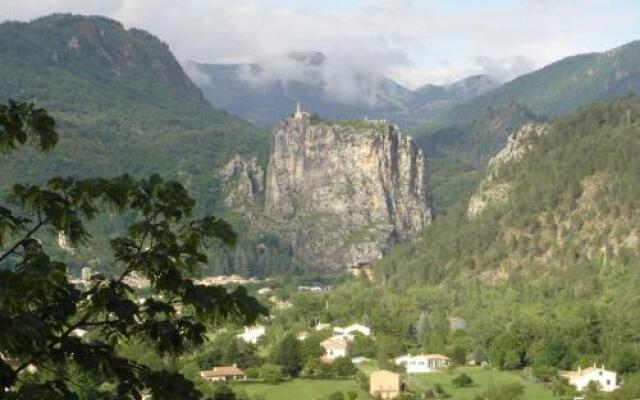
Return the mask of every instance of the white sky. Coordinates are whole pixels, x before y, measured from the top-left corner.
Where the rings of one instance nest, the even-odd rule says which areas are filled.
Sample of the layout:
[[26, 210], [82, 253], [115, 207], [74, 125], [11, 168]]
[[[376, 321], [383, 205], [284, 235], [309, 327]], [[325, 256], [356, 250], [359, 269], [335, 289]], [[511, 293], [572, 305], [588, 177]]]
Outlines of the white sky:
[[321, 50], [345, 69], [386, 75], [409, 87], [417, 87], [427, 83], [448, 83], [472, 74], [488, 73], [500, 79], [509, 79], [569, 55], [594, 51], [602, 51], [640, 38], [640, 0], [314, 0], [68, 0], [0, 0], [0, 20], [27, 20], [55, 12], [66, 12], [103, 15], [117, 19], [127, 26], [145, 29], [167, 42], [180, 61], [193, 60], [203, 62], [248, 62], [261, 60], [291, 51]]

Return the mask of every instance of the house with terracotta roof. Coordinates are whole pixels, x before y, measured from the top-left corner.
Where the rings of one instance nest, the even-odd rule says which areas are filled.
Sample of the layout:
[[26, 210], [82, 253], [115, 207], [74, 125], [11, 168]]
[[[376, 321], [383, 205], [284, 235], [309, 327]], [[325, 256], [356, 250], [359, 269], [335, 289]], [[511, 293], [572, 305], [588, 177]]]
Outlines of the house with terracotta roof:
[[375, 399], [393, 399], [399, 396], [403, 390], [403, 384], [401, 383], [400, 374], [391, 371], [383, 370], [373, 371], [369, 376], [369, 392]]
[[323, 347], [325, 354], [323, 360], [331, 362], [337, 358], [342, 357], [346, 357], [348, 350], [348, 342], [346, 337], [342, 335], [337, 335], [329, 338], [320, 343], [321, 347]]
[[397, 357], [394, 359], [395, 365], [403, 365], [405, 368], [407, 373], [424, 373], [438, 371], [448, 366], [450, 360], [447, 356], [440, 354], [430, 354], [412, 355], [408, 354], [403, 356]]
[[235, 366], [223, 366], [215, 367], [211, 370], [200, 371], [200, 375], [203, 380], [210, 382], [228, 381], [235, 380], [245, 380], [246, 376], [243, 371], [234, 365]]
[[590, 382], [594, 382], [602, 392], [610, 392], [618, 389], [616, 372], [606, 370], [603, 364], [599, 369], [594, 363], [593, 367], [583, 369], [579, 367], [577, 371], [564, 371], [560, 372], [560, 376], [567, 379], [571, 385], [573, 385], [578, 391], [584, 391], [588, 386]]

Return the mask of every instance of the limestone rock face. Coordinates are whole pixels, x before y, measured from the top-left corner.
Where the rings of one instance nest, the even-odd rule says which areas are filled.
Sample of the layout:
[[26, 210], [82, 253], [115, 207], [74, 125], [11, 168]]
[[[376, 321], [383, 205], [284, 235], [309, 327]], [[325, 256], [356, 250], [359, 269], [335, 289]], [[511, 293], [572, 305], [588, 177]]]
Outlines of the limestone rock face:
[[369, 265], [381, 257], [396, 243], [415, 237], [430, 224], [433, 216], [426, 161], [422, 153], [409, 137], [403, 136], [397, 127], [385, 121], [349, 121], [336, 123], [315, 120], [306, 115], [295, 115], [276, 125], [273, 130], [270, 157], [265, 180], [265, 215], [270, 222], [291, 244], [296, 254], [318, 268], [329, 272]]
[[532, 123], [524, 126], [521, 129], [510, 135], [504, 148], [499, 152], [489, 161], [486, 175], [475, 192], [470, 199], [467, 213], [469, 218], [475, 217], [482, 213], [487, 207], [506, 202], [511, 188], [511, 184], [507, 182], [500, 182], [500, 173], [502, 169], [518, 161], [530, 148], [530, 140], [535, 137], [546, 134], [548, 127], [546, 124], [540, 124]]
[[228, 189], [224, 199], [225, 205], [229, 207], [241, 207], [256, 200], [256, 195], [264, 191], [264, 180], [265, 176], [262, 168], [257, 162], [255, 157], [248, 161], [236, 154], [218, 174], [221, 181]]

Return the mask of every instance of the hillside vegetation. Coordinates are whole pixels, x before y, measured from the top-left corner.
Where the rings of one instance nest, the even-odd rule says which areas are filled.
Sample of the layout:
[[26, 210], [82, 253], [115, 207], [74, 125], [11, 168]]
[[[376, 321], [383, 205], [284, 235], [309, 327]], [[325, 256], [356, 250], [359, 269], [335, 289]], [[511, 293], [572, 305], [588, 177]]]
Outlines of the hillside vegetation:
[[[332, 316], [368, 315], [376, 332], [387, 332], [406, 347], [418, 346], [427, 351], [453, 351], [460, 346], [477, 360], [490, 360], [495, 366], [510, 369], [532, 366], [536, 374], [545, 375], [545, 368], [565, 369], [602, 363], [622, 373], [636, 372], [640, 366], [640, 320], [635, 312], [640, 306], [640, 257], [638, 233], [640, 214], [640, 99], [630, 98], [593, 105], [575, 114], [557, 119], [549, 124], [545, 134], [531, 136], [526, 144], [530, 150], [493, 176], [490, 185], [508, 184], [505, 198], [490, 205], [474, 218], [467, 215], [468, 201], [461, 201], [445, 216], [437, 219], [418, 241], [399, 245], [376, 266], [377, 281], [374, 285], [352, 284], [339, 288], [330, 311]], [[465, 332], [447, 330], [447, 316], [462, 317], [466, 322]], [[421, 336], [414, 333], [426, 315], [428, 334]]]
[[505, 202], [486, 209], [477, 217], [470, 219], [467, 215], [467, 203], [463, 201], [457, 205], [456, 211], [437, 221], [418, 242], [400, 246], [379, 265], [379, 272], [390, 276], [399, 283], [417, 280], [425, 282], [453, 281], [462, 275], [477, 276], [490, 282], [497, 280], [508, 280], [510, 275], [539, 276], [548, 272], [555, 274], [570, 273], [577, 266], [590, 266], [604, 273], [633, 265], [638, 259], [638, 229], [640, 185], [638, 179], [640, 168], [640, 101], [636, 97], [591, 106], [576, 114], [556, 119], [549, 125], [547, 134], [530, 138], [530, 149], [518, 160], [494, 177], [493, 184], [508, 183], [510, 188]]
[[[60, 140], [55, 150], [45, 154], [29, 151], [4, 156], [0, 176], [0, 190], [4, 193], [10, 185], [19, 182], [40, 183], [51, 176], [106, 177], [127, 173], [140, 178], [155, 173], [171, 178], [177, 178], [186, 185], [199, 204], [199, 211], [223, 214], [223, 207], [217, 203], [218, 169], [235, 153], [257, 157], [265, 164], [268, 134], [244, 121], [211, 107], [184, 72], [166, 44], [147, 32], [135, 29], [126, 29], [118, 22], [106, 18], [58, 14], [40, 18], [28, 23], [8, 22], [0, 24], [0, 103], [10, 99], [32, 102], [45, 109], [55, 118]], [[73, 271], [88, 262], [102, 270], [109, 267], [105, 256], [109, 239], [122, 230], [125, 225], [123, 219], [107, 215], [96, 220], [90, 228], [95, 240], [92, 247], [71, 251], [55, 250], [68, 259]], [[241, 225], [235, 225], [236, 230], [241, 231], [239, 249], [255, 250], [256, 243], [249, 241]], [[210, 268], [224, 271], [215, 262]]]
[[90, 17], [58, 14], [38, 19], [28, 23], [8, 22], [0, 24], [0, 98], [31, 101], [48, 110], [56, 119], [59, 131], [63, 134], [59, 148], [54, 153], [43, 156], [32, 154], [11, 159], [11, 166], [2, 169], [0, 184], [26, 178], [38, 180], [43, 172], [88, 176], [117, 174], [125, 172], [141, 175], [156, 172], [181, 177], [185, 183], [193, 185], [197, 179], [227, 160], [229, 152], [254, 153], [267, 143], [267, 135], [244, 121], [212, 108], [203, 98], [201, 93], [185, 74], [166, 44], [146, 32], [135, 29], [126, 30], [120, 23], [101, 17]]

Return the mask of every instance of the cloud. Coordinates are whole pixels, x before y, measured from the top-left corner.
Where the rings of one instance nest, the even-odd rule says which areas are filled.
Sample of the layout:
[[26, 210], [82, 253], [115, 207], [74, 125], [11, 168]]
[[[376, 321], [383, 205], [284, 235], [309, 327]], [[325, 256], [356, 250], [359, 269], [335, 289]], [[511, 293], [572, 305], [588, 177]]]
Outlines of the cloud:
[[0, 20], [11, 19], [25, 20], [55, 12], [68, 12], [105, 15], [119, 20], [127, 26], [148, 30], [168, 43], [181, 62], [189, 60], [218, 63], [257, 62], [269, 66], [268, 79], [309, 79], [305, 74], [299, 78], [286, 62], [281, 66], [279, 56], [294, 51], [320, 51], [328, 56], [326, 65], [321, 72], [321, 78], [331, 84], [333, 92], [350, 97], [357, 82], [348, 77], [366, 74], [376, 81], [386, 73], [407, 86], [416, 87], [426, 83], [444, 83], [459, 79], [469, 74], [486, 72], [508, 77], [526, 70], [532, 66], [539, 67], [562, 57], [581, 52], [603, 50], [633, 39], [640, 34], [633, 18], [640, 10], [636, 1], [622, 0], [613, 8], [608, 0], [489, 0], [482, 2], [463, 0], [454, 2], [395, 0], [302, 0], [298, 1], [272, 0], [21, 0], [17, 6], [15, 0], [0, 0]]
[[253, 86], [260, 87], [276, 84], [286, 86], [293, 82], [300, 82], [316, 86], [323, 92], [326, 97], [338, 102], [349, 104], [363, 104], [374, 105], [388, 95], [390, 89], [387, 84], [387, 77], [393, 67], [407, 62], [405, 53], [400, 49], [364, 45], [355, 49], [347, 45], [340, 45], [329, 48], [326, 53], [314, 52], [298, 52], [262, 57], [254, 63], [242, 65], [238, 70], [238, 77]]

